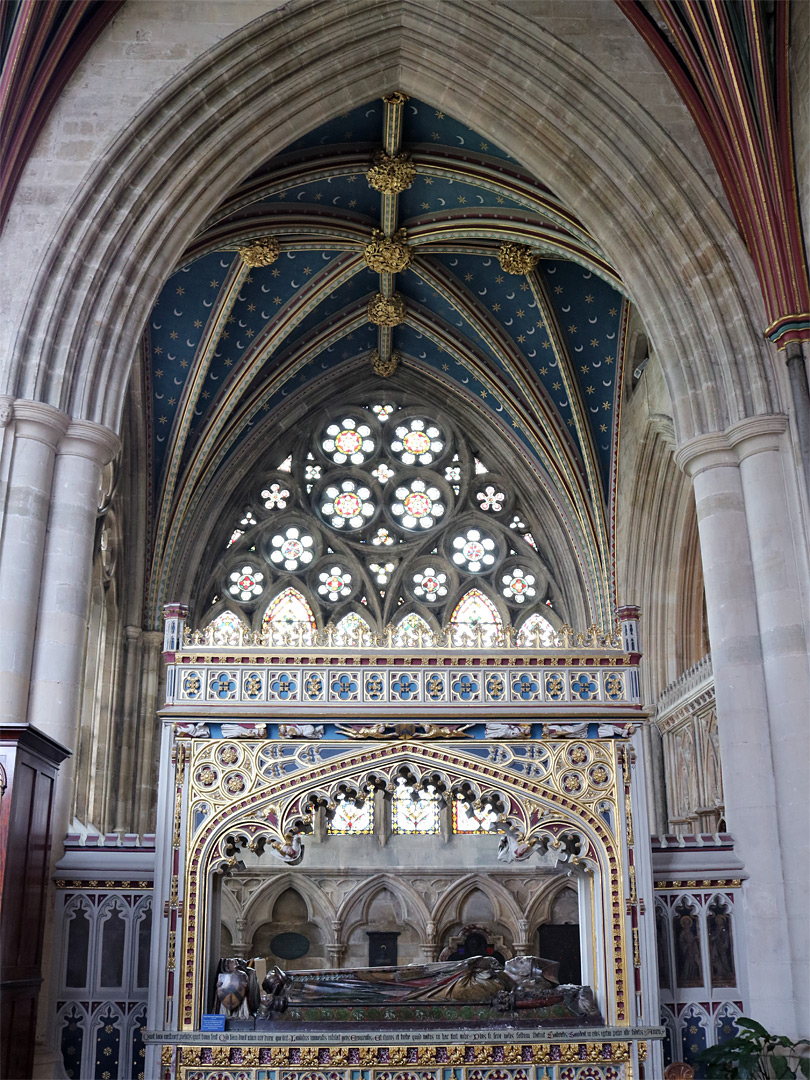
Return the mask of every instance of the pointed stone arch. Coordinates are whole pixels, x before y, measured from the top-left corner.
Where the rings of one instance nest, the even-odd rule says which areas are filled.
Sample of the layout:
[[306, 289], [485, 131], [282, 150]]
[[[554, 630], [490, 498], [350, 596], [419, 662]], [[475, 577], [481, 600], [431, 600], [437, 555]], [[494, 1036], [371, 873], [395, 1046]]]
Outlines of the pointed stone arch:
[[[2, 388], [117, 428], [130, 357], [156, 291], [206, 217], [235, 184], [303, 130], [391, 88], [393, 72], [398, 86], [438, 105], [485, 135], [497, 132], [499, 144], [545, 182], [578, 214], [612, 259], [639, 308], [664, 365], [680, 439], [723, 428], [745, 416], [773, 411], [776, 398], [767, 350], [761, 339], [764, 311], [750, 258], [719, 203], [676, 143], [617, 82], [532, 19], [505, 5], [454, 5], [451, 19], [423, 0], [369, 6], [361, 0], [338, 4], [315, 2], [270, 12], [220, 41], [160, 89], [132, 121], [112, 135], [109, 151], [79, 186], [69, 212], [53, 237], [27, 304]], [[287, 57], [303, 55], [309, 62], [290, 65]], [[485, 98], [480, 72], [487, 72]]]

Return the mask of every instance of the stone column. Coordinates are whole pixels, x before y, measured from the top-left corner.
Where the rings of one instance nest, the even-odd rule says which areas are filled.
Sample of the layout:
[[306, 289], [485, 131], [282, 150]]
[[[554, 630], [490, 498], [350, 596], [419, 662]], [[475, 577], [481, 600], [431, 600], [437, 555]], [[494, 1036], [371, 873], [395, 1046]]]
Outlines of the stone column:
[[116, 734], [116, 744], [120, 746], [119, 782], [119, 789], [117, 798], [115, 831], [127, 832], [133, 825], [134, 786], [132, 782], [136, 771], [136, 762], [138, 723], [139, 682], [142, 630], [139, 626], [127, 625], [124, 629], [125, 652], [124, 665], [124, 691], [122, 715], [118, 718], [119, 730]]
[[[72, 422], [60, 443], [55, 463], [44, 553], [28, 711], [29, 722], [72, 751], [76, 745], [84, 661], [88, 605], [101, 466], [110, 461], [121, 446], [117, 436], [107, 427], [81, 420]], [[57, 836], [67, 831], [72, 793], [73, 766], [70, 758], [65, 764], [57, 791], [54, 824]]]
[[[754, 571], [742, 479], [737, 455], [724, 434], [716, 433], [696, 438], [678, 449], [676, 460], [692, 479], [695, 495], [718, 712], [718, 726], [725, 790], [728, 825], [750, 877], [744, 889], [745, 932], [747, 940], [750, 1013], [771, 1030], [783, 1030], [794, 1015], [793, 992], [776, 781]], [[788, 528], [784, 520], [775, 527]]]
[[810, 881], [809, 832], [807, 808], [807, 772], [810, 750], [808, 743], [808, 718], [810, 714], [810, 677], [807, 642], [801, 602], [800, 575], [796, 547], [793, 542], [783, 456], [791, 454], [788, 445], [780, 452], [780, 442], [787, 428], [787, 416], [756, 417], [735, 425], [726, 433], [739, 458], [751, 552], [770, 726], [770, 741], [777, 786], [778, 835], [783, 855], [783, 868], [798, 1029], [805, 1030], [810, 1003], [808, 909], [807, 886]]
[[164, 636], [161, 631], [145, 631], [142, 636], [140, 691], [140, 698], [138, 714], [138, 744], [137, 775], [133, 773], [129, 780], [135, 788], [135, 817], [137, 832], [150, 832], [154, 824], [155, 781], [157, 776], [157, 758], [159, 743], [160, 722], [156, 714], [159, 707], [158, 694], [160, 685]]
[[5, 502], [0, 569], [0, 723], [26, 723], [42, 569], [56, 449], [68, 426], [69, 418], [57, 409], [39, 402], [16, 400], [11, 408], [13, 428], [11, 432], [8, 482]]

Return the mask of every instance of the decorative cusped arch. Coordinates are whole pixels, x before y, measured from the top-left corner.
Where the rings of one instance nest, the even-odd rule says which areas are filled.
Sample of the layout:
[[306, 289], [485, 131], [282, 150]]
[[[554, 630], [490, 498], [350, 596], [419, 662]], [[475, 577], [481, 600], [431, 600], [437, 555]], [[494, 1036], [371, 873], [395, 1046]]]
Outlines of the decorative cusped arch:
[[273, 10], [227, 37], [163, 87], [120, 134], [84, 182], [47, 252], [26, 309], [2, 389], [53, 404], [76, 416], [118, 427], [124, 387], [138, 335], [160, 284], [181, 259], [184, 248], [229, 191], [300, 132], [390, 89], [393, 72], [400, 88], [433, 102], [500, 145], [546, 183], [581, 218], [613, 262], [638, 306], [664, 365], [680, 438], [723, 428], [748, 415], [774, 411], [776, 393], [761, 330], [766, 320], [753, 269], [740, 237], [694, 167], [674, 141], [619, 84], [534, 21], [508, 6], [447, 3], [441, 13], [426, 0], [405, 0], [380, 6], [354, 0], [338, 5], [318, 0]]
[[[491, 793], [501, 801], [503, 821], [516, 840], [513, 852], [518, 859], [530, 857], [534, 849], [551, 854], [593, 880], [592, 920], [595, 940], [603, 943], [589, 968], [593, 983], [603, 998], [606, 1015], [623, 1019], [623, 999], [629, 973], [625, 940], [626, 928], [618, 898], [623, 894], [626, 869], [622, 842], [609, 821], [622, 821], [626, 801], [619, 788], [628, 781], [626, 750], [612, 742], [547, 741], [541, 755], [532, 755], [532, 769], [511, 768], [470, 746], [458, 748], [404, 740], [397, 744], [319, 748], [319, 763], [307, 762], [308, 768], [277, 769], [277, 757], [261, 742], [242, 742], [238, 747], [225, 740], [193, 741], [189, 766], [188, 837], [185, 847], [187, 901], [193, 902], [184, 926], [182, 984], [184, 1003], [183, 1025], [195, 1023], [203, 996], [199, 973], [207, 970], [213, 943], [209, 898], [215, 876], [237, 864], [241, 851], [280, 857], [296, 865], [306, 854], [296, 836], [310, 827], [312, 803], [333, 802], [339, 790], [391, 789], [401, 774], [449, 793], [463, 786], [479, 797]], [[614, 813], [606, 816], [600, 808], [610, 800]], [[429, 913], [416, 905], [427, 927]], [[363, 885], [366, 898], [374, 891]], [[205, 817], [197, 812], [204, 805]]]

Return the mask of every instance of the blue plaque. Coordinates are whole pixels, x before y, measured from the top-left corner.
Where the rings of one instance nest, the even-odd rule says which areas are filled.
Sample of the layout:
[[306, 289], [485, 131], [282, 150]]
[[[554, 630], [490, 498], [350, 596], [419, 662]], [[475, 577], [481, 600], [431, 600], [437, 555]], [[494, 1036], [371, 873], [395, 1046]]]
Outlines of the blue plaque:
[[226, 1018], [224, 1014], [203, 1014], [201, 1021], [200, 1031], [224, 1031]]

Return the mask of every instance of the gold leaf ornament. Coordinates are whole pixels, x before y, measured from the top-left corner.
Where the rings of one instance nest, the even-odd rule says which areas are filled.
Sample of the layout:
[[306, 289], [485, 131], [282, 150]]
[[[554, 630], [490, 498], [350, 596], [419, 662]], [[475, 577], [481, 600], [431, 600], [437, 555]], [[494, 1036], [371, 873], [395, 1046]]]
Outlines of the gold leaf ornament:
[[388, 237], [380, 230], [374, 229], [372, 235], [372, 241], [364, 247], [364, 256], [367, 266], [374, 271], [380, 273], [395, 273], [400, 272], [407, 268], [411, 260], [411, 250], [407, 243], [407, 233], [403, 227], [392, 237]]
[[388, 357], [382, 357], [378, 350], [373, 350], [370, 356], [372, 368], [375, 374], [383, 378], [388, 378], [392, 376], [396, 370], [399, 364], [399, 356], [396, 352], [392, 352]]
[[377, 292], [368, 303], [368, 317], [370, 322], [378, 326], [393, 327], [403, 322], [405, 318], [406, 306], [404, 300], [398, 293], [391, 297], [386, 297]]
[[372, 165], [366, 174], [369, 185], [375, 190], [383, 194], [394, 195], [406, 190], [413, 184], [416, 173], [415, 167], [407, 154], [388, 155], [385, 151], [378, 151], [374, 156]]
[[270, 265], [278, 259], [280, 252], [280, 245], [276, 239], [269, 237], [255, 239], [248, 244], [237, 249], [244, 264], [251, 268], [260, 268]]
[[531, 272], [539, 261], [540, 255], [528, 246], [509, 242], [504, 242], [500, 247], [498, 254], [498, 259], [501, 267], [505, 272], [516, 275], [525, 275]]

